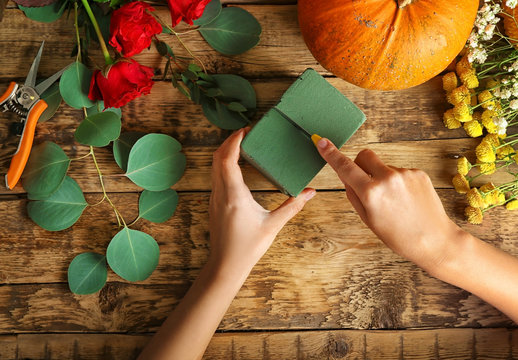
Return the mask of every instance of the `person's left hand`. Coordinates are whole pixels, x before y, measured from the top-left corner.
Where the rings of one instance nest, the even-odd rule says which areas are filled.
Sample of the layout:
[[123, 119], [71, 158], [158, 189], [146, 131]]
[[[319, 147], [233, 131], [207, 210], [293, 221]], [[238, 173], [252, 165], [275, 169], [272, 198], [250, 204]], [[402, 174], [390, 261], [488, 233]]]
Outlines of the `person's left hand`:
[[240, 155], [240, 144], [249, 129], [241, 129], [230, 136], [214, 154], [212, 169], [212, 190], [209, 213], [210, 217], [210, 236], [211, 254], [209, 260], [228, 271], [246, 276], [271, 245], [276, 236], [283, 226], [302, 209], [307, 201], [313, 197], [316, 193], [314, 189], [307, 188], [296, 198], [292, 197], [287, 200], [275, 210], [271, 211], [266, 210], [254, 200], [250, 191], [244, 182], [238, 162]]

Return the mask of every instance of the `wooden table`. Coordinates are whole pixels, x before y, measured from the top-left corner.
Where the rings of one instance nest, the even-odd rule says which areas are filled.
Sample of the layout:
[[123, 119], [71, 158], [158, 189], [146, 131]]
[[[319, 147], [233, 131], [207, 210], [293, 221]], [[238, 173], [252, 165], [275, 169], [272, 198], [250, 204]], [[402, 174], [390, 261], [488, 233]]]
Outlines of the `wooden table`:
[[[336, 176], [326, 167], [312, 183], [320, 192], [293, 221], [288, 224], [250, 276], [229, 309], [207, 351], [207, 359], [343, 359], [518, 358], [518, 331], [508, 318], [473, 295], [430, 277], [417, 267], [392, 253], [363, 225], [349, 203]], [[208, 256], [208, 208], [211, 154], [229, 134], [206, 121], [199, 106], [190, 103], [167, 82], [158, 81], [150, 94], [131, 103], [123, 109], [123, 129], [171, 134], [183, 144], [187, 160], [186, 174], [175, 187], [181, 195], [176, 215], [163, 225], [140, 221], [136, 227], [150, 233], [159, 242], [161, 253], [158, 269], [143, 283], [127, 283], [111, 272], [106, 287], [96, 294], [80, 297], [69, 292], [66, 279], [67, 265], [76, 254], [86, 251], [103, 252], [116, 230], [116, 221], [107, 205], [87, 209], [77, 225], [58, 233], [43, 231], [26, 216], [26, 197], [20, 186], [14, 192], [0, 191], [0, 258], [0, 359], [127, 359], [135, 357], [187, 290]], [[439, 77], [407, 91], [379, 93], [362, 90], [333, 77], [317, 64], [305, 46], [298, 29], [295, 2], [279, 0], [233, 0], [258, 18], [264, 29], [259, 46], [242, 56], [224, 57], [209, 49], [197, 32], [183, 36], [212, 72], [239, 74], [250, 79], [258, 95], [258, 113], [262, 115], [305, 68], [312, 67], [329, 77], [329, 81], [365, 111], [368, 120], [342, 151], [352, 157], [365, 146], [378, 152], [383, 160], [396, 166], [421, 168], [430, 175], [449, 214], [460, 226], [507, 252], [518, 256], [517, 216], [501, 209], [492, 210], [482, 226], [471, 226], [463, 220], [464, 198], [453, 191], [450, 180], [455, 171], [455, 156], [471, 152], [478, 140], [468, 139], [462, 130], [447, 131], [440, 120], [446, 107]], [[46, 77], [71, 61], [69, 54], [75, 40], [71, 19], [47, 25], [30, 21], [11, 3], [4, 16], [0, 46], [0, 88], [4, 88], [11, 79], [22, 79], [41, 40], [47, 41], [39, 73]], [[63, 105], [52, 121], [38, 125], [37, 143], [47, 139], [62, 145], [71, 157], [83, 156], [88, 149], [73, 142], [73, 131], [81, 118], [81, 112]], [[109, 147], [98, 151], [108, 190], [128, 220], [137, 214], [138, 189], [122, 177], [112, 157]], [[272, 208], [284, 199], [264, 178], [248, 165], [243, 166], [245, 178], [260, 204]], [[91, 202], [100, 197], [94, 166], [72, 163], [70, 173], [86, 191]], [[159, 68], [163, 63], [154, 50], [137, 57], [142, 63]], [[157, 5], [158, 11], [167, 19], [167, 8]]]

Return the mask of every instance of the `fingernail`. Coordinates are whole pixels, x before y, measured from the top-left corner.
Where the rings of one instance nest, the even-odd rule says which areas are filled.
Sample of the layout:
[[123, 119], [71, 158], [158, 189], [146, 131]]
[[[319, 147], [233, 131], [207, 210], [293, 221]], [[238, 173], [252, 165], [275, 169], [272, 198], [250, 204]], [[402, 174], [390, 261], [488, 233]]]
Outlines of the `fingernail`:
[[322, 138], [320, 137], [322, 136], [316, 135], [318, 134], [313, 134], [311, 137], [311, 139], [313, 142], [316, 147], [318, 143]]
[[308, 200], [308, 201], [312, 199], [316, 194], [316, 190], [312, 189], [313, 190], [306, 192], [308, 193], [305, 193], [306, 200]]
[[320, 139], [318, 142], [317, 146], [321, 149], [325, 149], [329, 144], [328, 140], [326, 139]]

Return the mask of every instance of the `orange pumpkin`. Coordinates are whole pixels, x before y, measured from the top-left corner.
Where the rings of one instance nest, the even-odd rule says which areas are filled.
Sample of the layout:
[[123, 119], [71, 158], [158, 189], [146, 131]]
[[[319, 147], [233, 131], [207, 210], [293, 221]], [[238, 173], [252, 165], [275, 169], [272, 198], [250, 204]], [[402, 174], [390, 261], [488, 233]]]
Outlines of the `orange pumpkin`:
[[301, 31], [307, 45], [314, 56], [326, 69], [338, 76], [360, 87], [379, 90], [389, 90], [404, 89], [423, 83], [438, 74], [447, 67], [462, 49], [472, 29], [480, 0], [298, 0], [298, 14]]
[[518, 19], [518, 6], [512, 9], [505, 5], [505, 2], [503, 8], [502, 16], [504, 20], [504, 28], [506, 35], [510, 38], [509, 41], [514, 44], [515, 48], [518, 48], [518, 26], [515, 19]]

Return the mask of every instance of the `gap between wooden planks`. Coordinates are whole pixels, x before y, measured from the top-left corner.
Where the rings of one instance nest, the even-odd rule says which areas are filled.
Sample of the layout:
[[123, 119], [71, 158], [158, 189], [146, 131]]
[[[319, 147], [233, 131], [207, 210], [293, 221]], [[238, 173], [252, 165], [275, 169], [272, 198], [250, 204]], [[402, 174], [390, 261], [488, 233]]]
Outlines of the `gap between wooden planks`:
[[[267, 253], [255, 268], [231, 306], [220, 327], [225, 330], [250, 329], [276, 329], [405, 328], [455, 326], [478, 326], [493, 327], [510, 326], [511, 322], [502, 314], [473, 295], [432, 278], [412, 264], [392, 253], [362, 224], [342, 192], [323, 192], [311, 201], [301, 213], [285, 227]], [[4, 217], [0, 247], [3, 259], [1, 272], [0, 303], [8, 304], [0, 313], [0, 332], [69, 331], [146, 332], [155, 330], [184, 294], [208, 256], [208, 192], [181, 194], [178, 210], [173, 219], [164, 224], [140, 223], [136, 228], [150, 233], [160, 244], [161, 254], [159, 266], [149, 279], [137, 284], [126, 283], [116, 276], [110, 275], [109, 284], [96, 295], [78, 296], [70, 293], [66, 284], [66, 269], [73, 256], [84, 251], [103, 252], [116, 229], [109, 207], [92, 207], [74, 227], [58, 234], [43, 231], [25, 217], [25, 200], [0, 202], [0, 208]], [[483, 226], [465, 226], [476, 235], [514, 255], [518, 254], [517, 243], [511, 213], [501, 209], [490, 212]], [[124, 214], [130, 219], [135, 215], [137, 194], [114, 194], [115, 204], [129, 204]], [[269, 209], [278, 205], [284, 197], [279, 194], [255, 193], [257, 200]], [[440, 196], [445, 202], [448, 213], [456, 212], [458, 207], [452, 190], [439, 190]]]
[[[510, 359], [518, 357], [518, 330], [497, 329], [447, 329], [384, 331], [360, 331], [356, 330], [289, 332], [217, 333], [211, 341], [203, 359], [265, 360], [316, 359], [374, 359], [399, 360], [403, 358], [424, 359]], [[73, 359], [80, 358], [84, 360], [111, 359], [131, 360], [136, 358], [150, 337], [142, 335], [98, 334], [21, 334], [0, 336], [0, 358], [7, 359], [23, 358], [38, 359]]]

